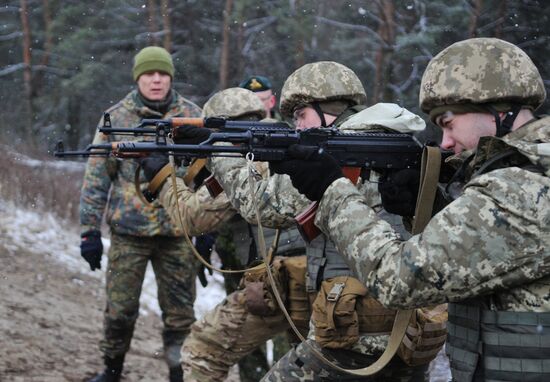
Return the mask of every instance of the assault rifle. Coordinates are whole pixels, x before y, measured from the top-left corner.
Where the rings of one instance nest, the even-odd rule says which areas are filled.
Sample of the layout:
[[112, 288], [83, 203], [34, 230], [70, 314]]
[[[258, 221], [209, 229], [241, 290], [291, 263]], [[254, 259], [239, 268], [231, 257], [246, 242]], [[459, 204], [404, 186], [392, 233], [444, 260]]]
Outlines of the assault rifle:
[[[273, 123], [242, 121], [230, 121], [220, 118], [174, 118], [166, 120], [143, 120], [139, 127], [131, 128], [115, 128], [110, 125], [110, 118], [99, 130], [106, 134], [137, 135], [154, 135], [156, 140], [149, 142], [118, 141], [105, 144], [90, 145], [83, 151], [64, 151], [62, 143], [58, 143], [54, 156], [61, 157], [75, 155], [113, 155], [120, 158], [136, 158], [155, 152], [170, 154], [181, 159], [186, 166], [194, 159], [218, 156], [225, 157], [246, 157], [256, 161], [275, 161], [288, 159], [288, 147], [294, 144], [308, 146], [327, 153], [334, 157], [343, 169], [345, 175], [353, 182], [357, 182], [362, 170], [375, 170], [379, 172], [409, 168], [420, 168], [422, 158], [423, 146], [412, 136], [407, 134], [378, 132], [345, 133], [335, 128], [315, 128], [298, 131], [283, 123]], [[168, 143], [167, 136], [177, 137], [189, 126], [197, 126], [213, 128], [220, 131], [211, 133], [207, 140], [197, 145]], [[310, 240], [320, 233], [313, 223], [316, 208], [313, 204], [308, 210], [296, 217], [306, 238]], [[215, 143], [230, 143], [230, 145], [219, 145]], [[153, 130], [144, 126], [156, 126]]]

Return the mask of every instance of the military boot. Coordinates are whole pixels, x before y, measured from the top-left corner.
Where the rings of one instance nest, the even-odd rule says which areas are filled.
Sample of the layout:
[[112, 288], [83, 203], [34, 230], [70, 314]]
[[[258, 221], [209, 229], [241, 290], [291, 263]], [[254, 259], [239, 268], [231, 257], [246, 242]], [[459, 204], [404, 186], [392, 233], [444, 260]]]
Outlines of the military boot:
[[177, 367], [171, 367], [169, 370], [169, 382], [183, 382], [183, 371], [181, 367], [179, 366]]
[[105, 356], [104, 358], [105, 370], [90, 380], [89, 382], [119, 382], [121, 377], [123, 367], [124, 359], [124, 355], [112, 358]]

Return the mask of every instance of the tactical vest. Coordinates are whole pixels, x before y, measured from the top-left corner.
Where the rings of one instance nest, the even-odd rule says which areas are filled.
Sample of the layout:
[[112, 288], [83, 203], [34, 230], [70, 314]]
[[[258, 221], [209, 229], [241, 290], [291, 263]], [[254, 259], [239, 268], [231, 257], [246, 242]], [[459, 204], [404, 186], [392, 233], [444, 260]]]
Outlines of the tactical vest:
[[[485, 302], [491, 299], [486, 297], [455, 303], [448, 303], [448, 334], [446, 348], [454, 381], [464, 382], [477, 381], [550, 381], [550, 312], [500, 311], [487, 308], [491, 305]], [[514, 166], [530, 171], [544, 173], [541, 169], [533, 164], [514, 149], [509, 149], [497, 153], [486, 160], [473, 176], [477, 176], [499, 168]]]
[[450, 303], [448, 313], [448, 336], [446, 346], [446, 352], [449, 357], [453, 380], [458, 381], [550, 381], [550, 312], [539, 313], [531, 312], [497, 311], [485, 309], [482, 304], [471, 301], [460, 303]]
[[315, 239], [306, 247], [307, 261], [307, 274], [306, 287], [308, 292], [316, 292], [320, 289], [321, 281], [339, 276], [352, 276], [352, 272], [332, 243], [326, 239], [325, 235], [321, 235]]
[[[222, 253], [230, 255], [233, 247], [235, 259], [243, 266], [258, 258], [257, 243], [258, 228], [248, 223], [241, 216], [235, 216], [220, 230], [218, 238], [216, 241], [216, 248]], [[305, 251], [305, 244], [296, 228], [281, 231], [278, 243], [276, 254], [282, 256], [290, 256], [303, 255]], [[268, 250], [272, 246], [276, 233], [276, 229], [263, 228], [266, 246]]]

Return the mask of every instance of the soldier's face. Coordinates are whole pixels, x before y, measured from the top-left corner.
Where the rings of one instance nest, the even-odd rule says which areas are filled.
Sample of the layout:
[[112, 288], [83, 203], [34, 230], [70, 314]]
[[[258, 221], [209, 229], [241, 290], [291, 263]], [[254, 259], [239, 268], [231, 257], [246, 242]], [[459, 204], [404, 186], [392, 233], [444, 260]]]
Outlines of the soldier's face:
[[437, 118], [436, 123], [442, 128], [443, 134], [441, 148], [447, 150], [452, 150], [457, 154], [463, 151], [468, 150], [475, 149], [479, 142], [480, 137], [485, 136], [494, 136], [496, 132], [495, 118], [491, 115], [486, 113], [472, 113], [456, 114], [447, 112]]
[[257, 95], [264, 105], [266, 112], [266, 116], [270, 116], [271, 111], [274, 107], [276, 103], [276, 100], [274, 95], [273, 94], [271, 89], [270, 89], [262, 91], [256, 92], [254, 93]]
[[171, 78], [169, 74], [157, 71], [152, 72], [147, 72], [143, 74], [139, 77], [137, 82], [138, 88], [142, 95], [147, 99], [151, 101], [161, 101], [165, 99], [168, 94], [170, 90], [171, 84]]
[[[314, 108], [310, 106], [299, 108], [294, 111], [293, 117], [296, 129], [300, 130], [309, 128], [320, 127], [321, 125], [321, 120]], [[336, 117], [325, 113], [324, 115], [327, 126], [329, 126], [336, 118]]]

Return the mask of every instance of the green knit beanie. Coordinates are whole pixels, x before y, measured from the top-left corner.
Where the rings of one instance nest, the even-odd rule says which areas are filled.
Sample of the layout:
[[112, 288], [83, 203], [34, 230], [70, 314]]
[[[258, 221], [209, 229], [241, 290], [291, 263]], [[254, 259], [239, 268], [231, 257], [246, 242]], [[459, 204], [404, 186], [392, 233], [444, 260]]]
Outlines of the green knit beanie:
[[133, 77], [136, 82], [140, 75], [146, 72], [155, 71], [163, 72], [169, 74], [173, 79], [175, 70], [171, 56], [167, 50], [161, 47], [151, 46], [143, 49], [134, 56]]

